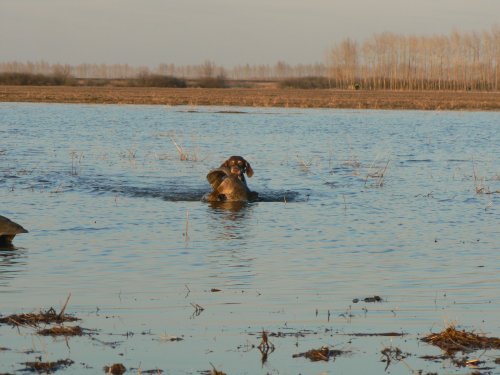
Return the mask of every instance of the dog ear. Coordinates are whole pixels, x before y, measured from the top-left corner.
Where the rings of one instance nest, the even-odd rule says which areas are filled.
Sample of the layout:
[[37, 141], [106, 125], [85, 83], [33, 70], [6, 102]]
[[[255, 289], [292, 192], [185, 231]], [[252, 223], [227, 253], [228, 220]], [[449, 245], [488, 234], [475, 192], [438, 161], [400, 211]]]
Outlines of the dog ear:
[[231, 159], [227, 159], [225, 162], [220, 165], [220, 168], [229, 167], [229, 160]]
[[246, 169], [246, 173], [248, 177], [252, 177], [254, 173], [252, 168], [251, 166], [247, 161], [245, 164]]

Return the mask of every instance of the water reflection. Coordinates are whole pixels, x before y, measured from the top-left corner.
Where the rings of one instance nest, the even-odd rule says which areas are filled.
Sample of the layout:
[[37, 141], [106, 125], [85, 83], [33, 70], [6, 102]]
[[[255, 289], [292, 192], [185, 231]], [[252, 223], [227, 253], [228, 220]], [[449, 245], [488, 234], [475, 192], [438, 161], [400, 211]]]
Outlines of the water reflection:
[[212, 220], [209, 223], [210, 232], [216, 234], [214, 240], [221, 240], [245, 239], [248, 231], [246, 230], [247, 222], [252, 212], [254, 203], [242, 202], [208, 202]]
[[210, 214], [209, 231], [214, 236], [212, 240], [214, 246], [208, 254], [207, 259], [211, 270], [209, 277], [217, 280], [217, 284], [221, 284], [227, 287], [235, 287], [239, 288], [248, 287], [252, 282], [255, 277], [254, 258], [248, 251], [248, 245], [251, 241], [250, 226], [252, 214], [256, 203], [240, 202], [209, 202], [208, 209]]
[[19, 273], [23, 271], [27, 263], [26, 261], [27, 257], [26, 252], [20, 248], [15, 248], [13, 245], [12, 249], [8, 250], [4, 248], [0, 249], [0, 286], [7, 286], [9, 280], [15, 278]]

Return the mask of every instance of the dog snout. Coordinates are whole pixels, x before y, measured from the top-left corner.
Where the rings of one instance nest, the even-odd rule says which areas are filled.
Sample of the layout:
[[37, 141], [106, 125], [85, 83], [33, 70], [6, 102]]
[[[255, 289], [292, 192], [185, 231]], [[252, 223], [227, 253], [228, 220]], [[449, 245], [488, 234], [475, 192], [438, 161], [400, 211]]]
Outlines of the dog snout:
[[232, 167], [231, 165], [231, 173], [236, 175], [241, 176], [243, 173], [243, 171], [241, 167], [237, 165], [233, 165]]

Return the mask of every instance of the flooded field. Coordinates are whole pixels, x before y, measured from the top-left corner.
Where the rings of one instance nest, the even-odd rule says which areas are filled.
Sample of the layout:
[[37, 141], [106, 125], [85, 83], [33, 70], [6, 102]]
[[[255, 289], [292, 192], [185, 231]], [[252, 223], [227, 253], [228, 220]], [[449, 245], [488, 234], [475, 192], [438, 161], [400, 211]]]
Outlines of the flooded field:
[[[449, 355], [422, 338], [451, 326], [490, 337], [500, 337], [500, 112], [446, 112], [99, 105], [0, 103], [0, 212], [30, 231], [14, 238], [15, 250], [0, 250], [0, 319], [15, 314], [55, 311], [56, 318], [66, 314], [80, 320], [61, 324], [65, 327], [81, 326], [81, 335], [52, 335], [41, 332], [54, 324], [0, 324], [0, 373], [28, 372], [33, 362], [61, 362], [57, 374], [100, 374], [121, 363], [128, 373], [205, 374], [215, 370], [230, 374], [440, 374], [500, 373], [500, 350], [479, 350]], [[260, 201], [237, 206], [214, 206], [200, 200], [210, 189], [205, 175], [231, 155], [245, 156], [256, 174], [247, 180], [251, 189], [260, 193]], [[304, 353], [327, 346], [328, 351], [311, 356]]]

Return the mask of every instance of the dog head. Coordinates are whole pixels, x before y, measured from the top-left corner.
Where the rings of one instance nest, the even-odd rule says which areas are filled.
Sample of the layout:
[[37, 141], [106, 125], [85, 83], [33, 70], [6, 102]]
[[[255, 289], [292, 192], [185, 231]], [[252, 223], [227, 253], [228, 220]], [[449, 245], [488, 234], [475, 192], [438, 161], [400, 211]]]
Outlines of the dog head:
[[230, 169], [231, 173], [235, 175], [244, 180], [244, 175], [245, 173], [248, 177], [252, 177], [254, 173], [251, 166], [243, 157], [239, 156], [232, 156], [224, 162], [220, 167], [226, 167]]

